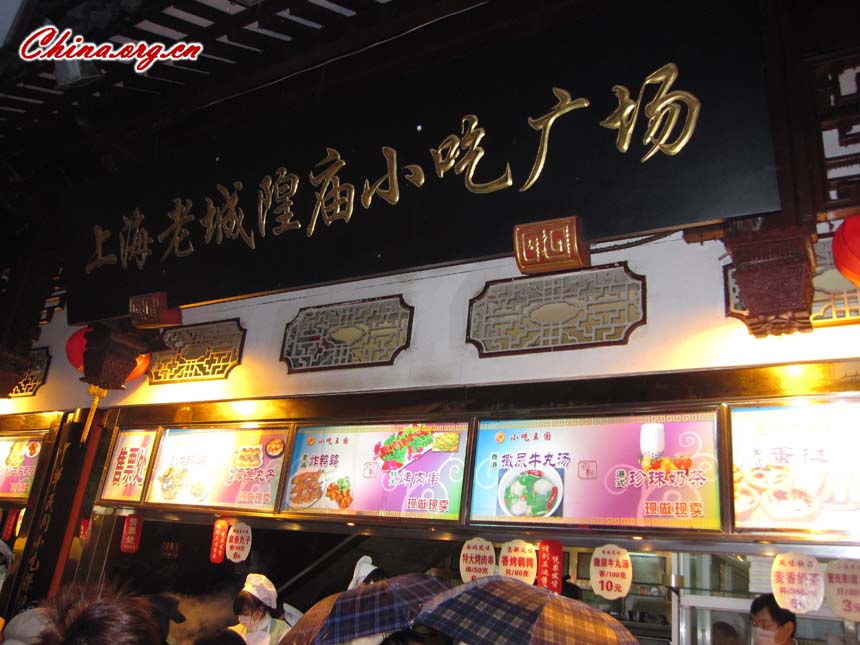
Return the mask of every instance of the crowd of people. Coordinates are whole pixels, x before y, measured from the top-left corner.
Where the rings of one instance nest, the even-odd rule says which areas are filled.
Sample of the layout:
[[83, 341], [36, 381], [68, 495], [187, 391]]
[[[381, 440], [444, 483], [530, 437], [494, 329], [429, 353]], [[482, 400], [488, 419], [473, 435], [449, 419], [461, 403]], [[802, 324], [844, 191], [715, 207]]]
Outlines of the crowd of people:
[[[172, 645], [169, 635], [171, 622], [180, 623], [186, 621], [176, 598], [164, 594], [140, 595], [108, 583], [86, 586], [75, 584], [66, 585], [38, 606], [30, 608], [18, 614], [2, 627], [0, 641], [4, 645]], [[290, 628], [301, 618], [302, 613], [285, 603], [281, 612], [277, 604], [277, 589], [269, 578], [259, 573], [251, 573], [246, 576], [243, 587], [233, 599], [233, 610], [237, 623], [228, 627], [219, 626], [195, 638], [194, 645], [277, 645]], [[387, 578], [385, 571], [375, 565], [367, 555], [357, 562], [349, 589]], [[395, 637], [392, 643], [425, 641], [401, 641], [405, 633]], [[415, 638], [424, 639], [419, 633]]]
[[[166, 595], [138, 595], [108, 584], [90, 586], [66, 585], [38, 606], [18, 614], [3, 627], [2, 645], [172, 645], [169, 635], [171, 622], [180, 623], [185, 620], [176, 598]], [[219, 626], [195, 639], [195, 645], [278, 645], [284, 636], [301, 616], [301, 611], [289, 611], [282, 618], [277, 610], [277, 589], [265, 575], [250, 572], [233, 602], [236, 624], [228, 627]], [[764, 594], [754, 599], [750, 608], [751, 640], [754, 645], [795, 645], [796, 618], [793, 613], [779, 606], [773, 594]], [[435, 631], [416, 624], [413, 628], [389, 634], [381, 641], [381, 645], [450, 645], [452, 640]], [[365, 556], [356, 565], [349, 589], [384, 579], [387, 575]], [[740, 645], [741, 638], [736, 628], [724, 622], [715, 622], [711, 630], [711, 642], [715, 645]], [[568, 596], [581, 595], [579, 588], [566, 590]]]

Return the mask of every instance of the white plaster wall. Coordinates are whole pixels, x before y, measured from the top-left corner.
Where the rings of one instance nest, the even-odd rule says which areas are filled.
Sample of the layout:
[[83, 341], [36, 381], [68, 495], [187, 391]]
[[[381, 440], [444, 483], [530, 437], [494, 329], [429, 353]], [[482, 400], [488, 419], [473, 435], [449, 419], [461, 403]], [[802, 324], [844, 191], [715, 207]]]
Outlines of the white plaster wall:
[[[627, 345], [479, 359], [475, 346], [464, 342], [469, 300], [479, 293], [487, 281], [520, 276], [512, 258], [433, 269], [187, 309], [182, 313], [186, 324], [238, 317], [247, 331], [243, 361], [225, 380], [197, 383], [150, 386], [144, 377], [126, 385], [128, 390], [110, 392], [103, 406], [138, 405], [166, 402], [214, 400], [422, 388], [521, 381], [580, 379], [604, 376], [857, 357], [860, 350], [860, 326], [830, 327], [807, 333], [756, 340], [739, 320], [725, 317], [722, 266], [729, 261], [722, 243], [686, 244], [679, 234], [625, 250], [599, 253], [600, 246], [593, 247], [593, 265], [627, 260], [632, 271], [647, 277], [647, 324], [634, 330]], [[398, 294], [416, 308], [411, 345], [392, 365], [292, 374], [279, 359], [285, 326], [303, 307]], [[65, 357], [65, 342], [74, 329], [67, 326], [64, 313], [59, 311], [52, 323], [44, 327], [39, 346], [49, 345], [52, 359], [47, 382], [34, 397], [0, 400], [0, 414], [89, 407], [87, 388]]]

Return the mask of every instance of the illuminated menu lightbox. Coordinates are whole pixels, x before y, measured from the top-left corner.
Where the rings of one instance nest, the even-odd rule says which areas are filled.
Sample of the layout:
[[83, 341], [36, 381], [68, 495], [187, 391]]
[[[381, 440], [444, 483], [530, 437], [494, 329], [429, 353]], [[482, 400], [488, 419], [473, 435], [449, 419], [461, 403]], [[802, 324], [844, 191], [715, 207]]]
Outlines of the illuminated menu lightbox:
[[286, 431], [278, 429], [243, 429], [239, 430], [211, 428], [207, 429], [169, 429], [164, 432], [159, 446], [157, 459], [147, 494], [147, 502], [172, 505], [214, 507], [222, 507], [241, 510], [274, 511], [282, 469], [287, 438]]
[[117, 437], [102, 489], [102, 499], [113, 501], [126, 501], [139, 502], [142, 498], [147, 469], [153, 455], [156, 434], [156, 430], [131, 430], [120, 432]]
[[745, 529], [813, 529], [817, 531], [844, 533], [860, 525], [860, 473], [856, 461], [860, 448], [860, 434], [857, 429], [860, 401], [845, 400], [781, 406], [741, 407], [731, 409], [734, 506], [735, 527]]
[[682, 528], [687, 529], [720, 529], [720, 517], [715, 412], [699, 412], [683, 414], [561, 419], [481, 421], [478, 427], [470, 520], [474, 522]]
[[468, 429], [468, 423], [415, 423], [401, 424], [301, 427], [297, 429], [283, 511], [328, 515], [335, 514], [451, 520], [459, 519]]
[[34, 437], [13, 437], [0, 439], [0, 499], [21, 499], [25, 500], [29, 497], [43, 443], [43, 436]]

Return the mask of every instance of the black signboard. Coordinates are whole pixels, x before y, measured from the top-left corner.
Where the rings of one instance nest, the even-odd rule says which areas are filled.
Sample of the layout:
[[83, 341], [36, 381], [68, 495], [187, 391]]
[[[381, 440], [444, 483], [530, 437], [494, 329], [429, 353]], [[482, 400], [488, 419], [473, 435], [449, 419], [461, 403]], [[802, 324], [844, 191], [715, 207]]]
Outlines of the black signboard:
[[182, 149], [172, 147], [109, 185], [90, 186], [72, 205], [75, 234], [68, 245], [69, 319], [77, 323], [127, 313], [128, 296], [166, 289], [172, 306], [510, 254], [513, 225], [573, 215], [582, 216], [588, 239], [618, 237], [779, 209], [757, 3], [731, 2], [689, 7], [685, 3], [666, 2], [598, 14], [424, 64], [408, 77], [329, 92], [315, 105], [287, 112], [274, 109], [252, 125], [214, 130]]

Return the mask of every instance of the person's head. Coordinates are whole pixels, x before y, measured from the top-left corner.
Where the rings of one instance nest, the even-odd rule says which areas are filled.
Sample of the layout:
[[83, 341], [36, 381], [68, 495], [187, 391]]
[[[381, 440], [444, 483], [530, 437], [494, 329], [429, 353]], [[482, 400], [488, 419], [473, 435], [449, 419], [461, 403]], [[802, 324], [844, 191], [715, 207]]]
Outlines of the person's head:
[[361, 584], [364, 585], [371, 584], [388, 578], [387, 572], [380, 567], [375, 568], [362, 580]]
[[712, 645], [740, 645], [740, 637], [736, 629], [731, 624], [721, 621], [713, 622], [711, 633], [712, 639], [711, 638]]
[[233, 610], [240, 623], [244, 625], [248, 631], [254, 631], [266, 622], [268, 617], [275, 613], [277, 598], [277, 592], [272, 582], [264, 575], [252, 573], [246, 577], [244, 586], [234, 599]]
[[580, 587], [574, 583], [573, 583], [566, 580], [562, 582], [562, 596], [573, 599], [578, 600], [582, 600], [582, 591]]
[[84, 587], [75, 584], [65, 586], [43, 603], [48, 619], [48, 626], [36, 642], [42, 645], [151, 645], [162, 642], [158, 626], [152, 614], [149, 602], [141, 597], [117, 591], [110, 586]]
[[423, 645], [423, 641], [419, 635], [410, 629], [405, 629], [392, 633], [380, 642], [380, 645]]
[[379, 645], [453, 645], [453, 639], [428, 626], [420, 624], [416, 624], [412, 629], [405, 629], [388, 635]]
[[779, 606], [773, 594], [763, 594], [753, 600], [750, 610], [754, 639], [754, 643], [764, 645], [786, 643], [790, 642], [796, 630], [796, 617], [794, 613]]
[[386, 573], [378, 567], [374, 565], [370, 556], [364, 555], [356, 562], [352, 579], [349, 584], [347, 589], [350, 590], [365, 584], [369, 584], [387, 577]]
[[236, 631], [226, 628], [199, 637], [194, 641], [194, 645], [245, 645], [245, 640]]
[[162, 636], [162, 643], [166, 645], [170, 629], [170, 620], [180, 624], [186, 620], [185, 616], [178, 610], [179, 601], [174, 597], [162, 594], [154, 594], [146, 597], [150, 604], [152, 613], [159, 627], [160, 632]]

